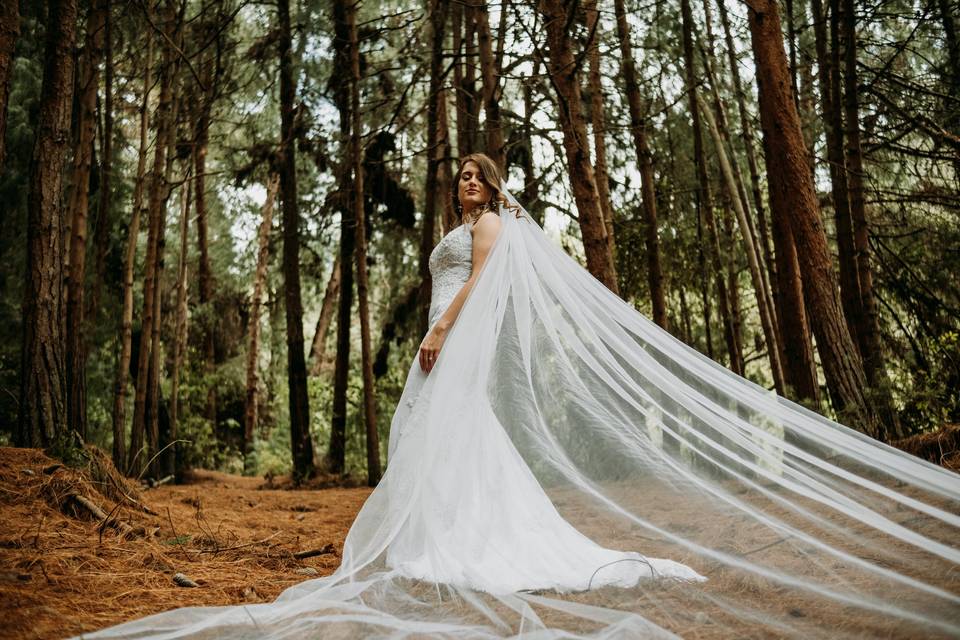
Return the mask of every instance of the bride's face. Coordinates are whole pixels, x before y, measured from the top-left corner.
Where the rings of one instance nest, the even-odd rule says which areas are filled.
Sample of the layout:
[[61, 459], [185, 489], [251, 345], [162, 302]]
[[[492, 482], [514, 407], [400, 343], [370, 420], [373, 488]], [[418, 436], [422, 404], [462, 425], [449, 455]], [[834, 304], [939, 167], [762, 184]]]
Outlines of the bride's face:
[[492, 196], [492, 190], [484, 178], [477, 163], [469, 161], [461, 168], [458, 186], [458, 197], [465, 213], [477, 206], [489, 202]]

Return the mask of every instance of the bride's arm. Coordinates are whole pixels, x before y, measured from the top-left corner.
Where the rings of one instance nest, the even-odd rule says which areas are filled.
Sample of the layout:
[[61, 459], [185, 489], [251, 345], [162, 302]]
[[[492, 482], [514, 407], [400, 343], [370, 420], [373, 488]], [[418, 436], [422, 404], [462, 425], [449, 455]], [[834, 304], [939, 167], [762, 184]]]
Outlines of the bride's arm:
[[421, 343], [419, 354], [419, 359], [422, 370], [428, 373], [432, 369], [449, 329], [453, 326], [469, 293], [472, 289], [499, 231], [501, 222], [499, 216], [493, 212], [486, 212], [478, 219], [472, 230], [472, 265], [471, 274], [437, 322]]

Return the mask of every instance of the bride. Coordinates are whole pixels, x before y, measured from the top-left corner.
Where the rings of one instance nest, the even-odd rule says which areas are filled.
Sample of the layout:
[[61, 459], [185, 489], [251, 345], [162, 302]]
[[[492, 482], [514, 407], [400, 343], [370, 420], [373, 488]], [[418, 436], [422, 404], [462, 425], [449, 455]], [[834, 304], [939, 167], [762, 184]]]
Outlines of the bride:
[[433, 281], [428, 333], [422, 340], [391, 423], [386, 474], [362, 507], [344, 542], [341, 565], [334, 574], [290, 587], [272, 604], [179, 608], [83, 636], [100, 638], [501, 637], [547, 638], [950, 637], [960, 636], [960, 481], [955, 474], [866, 437], [759, 387], [706, 358], [644, 318], [552, 243], [507, 190], [498, 167], [484, 154], [461, 158], [452, 196], [463, 222], [442, 239], [429, 259]]

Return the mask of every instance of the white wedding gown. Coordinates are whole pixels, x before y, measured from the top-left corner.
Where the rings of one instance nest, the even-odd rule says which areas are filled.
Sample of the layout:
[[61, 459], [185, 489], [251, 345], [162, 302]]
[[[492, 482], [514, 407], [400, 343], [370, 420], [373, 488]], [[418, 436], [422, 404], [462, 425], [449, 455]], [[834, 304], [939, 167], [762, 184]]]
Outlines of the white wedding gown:
[[[294, 584], [271, 603], [215, 607], [183, 607], [85, 635], [91, 638], [521, 638], [525, 640], [651, 638], [956, 638], [960, 630], [960, 476], [871, 439], [730, 372], [654, 325], [557, 247], [506, 191], [513, 209], [500, 208], [501, 230], [429, 376], [414, 361], [392, 420], [385, 474], [360, 510], [344, 542], [340, 566], [334, 574]], [[467, 226], [449, 232], [432, 254], [433, 296], [429, 319], [432, 326], [470, 274], [472, 237]]]
[[[497, 593], [550, 589], [566, 592], [607, 585], [632, 586], [641, 578], [664, 577], [703, 581], [707, 579], [689, 567], [667, 559], [647, 558], [637, 552], [607, 549], [590, 540], [562, 518], [510, 440], [491, 408], [482, 401], [472, 417], [470, 430], [451, 429], [449, 433], [441, 433], [443, 455], [395, 471], [395, 475], [418, 475], [420, 488], [409, 505], [404, 505], [409, 512], [394, 540], [388, 545], [387, 564], [414, 578]], [[432, 288], [429, 325], [435, 324], [472, 273], [472, 230], [468, 223], [451, 230], [436, 246], [430, 257]], [[424, 373], [415, 357], [391, 428], [388, 464], [401, 465], [418, 457], [398, 455], [398, 448], [411, 447], [416, 455], [419, 442], [409, 436], [423, 425], [417, 415], [417, 403], [424, 402], [423, 383], [428, 375], [444, 375], [438, 364], [431, 374]], [[449, 422], [464, 420], [457, 407], [450, 407]]]

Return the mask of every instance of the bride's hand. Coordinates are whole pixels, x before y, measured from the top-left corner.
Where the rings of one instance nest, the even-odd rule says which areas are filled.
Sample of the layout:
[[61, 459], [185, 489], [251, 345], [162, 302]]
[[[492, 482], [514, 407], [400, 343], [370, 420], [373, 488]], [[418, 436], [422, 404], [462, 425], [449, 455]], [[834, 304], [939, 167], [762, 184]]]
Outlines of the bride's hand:
[[435, 363], [446, 336], [446, 332], [439, 325], [435, 325], [423, 340], [419, 348], [419, 359], [421, 368], [425, 373], [429, 373], [432, 369]]

